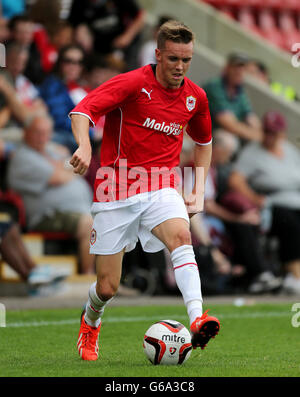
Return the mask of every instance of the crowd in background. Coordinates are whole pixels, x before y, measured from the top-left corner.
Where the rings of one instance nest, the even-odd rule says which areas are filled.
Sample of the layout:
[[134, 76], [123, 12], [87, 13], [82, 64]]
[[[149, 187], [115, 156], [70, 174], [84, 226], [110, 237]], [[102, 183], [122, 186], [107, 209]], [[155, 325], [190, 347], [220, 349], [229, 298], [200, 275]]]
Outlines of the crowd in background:
[[[101, 143], [105, 118], [101, 118], [95, 128], [90, 129], [93, 154], [89, 171], [84, 177], [76, 176], [68, 164], [69, 157], [76, 149], [68, 114], [87, 93], [112, 77], [155, 61], [156, 34], [160, 25], [170, 18], [166, 15], [160, 18], [150, 40], [144, 40], [145, 12], [134, 0], [72, 1], [68, 15], [62, 18], [61, 1], [56, 0], [14, 1], [2, 1], [2, 15], [0, 19], [0, 42], [6, 45], [6, 67], [0, 70], [0, 213], [9, 212], [12, 218], [8, 221], [1, 218], [0, 250], [9, 264], [26, 280], [35, 264], [27, 258], [28, 267], [27, 271], [12, 252], [7, 251], [6, 233], [11, 229], [20, 241], [20, 231], [62, 232], [77, 240], [79, 269], [80, 273], [94, 273], [94, 257], [88, 253], [92, 220], [90, 214], [93, 182], [99, 165]], [[265, 84], [271, 84], [266, 67], [259, 61], [248, 58], [244, 53], [229, 54], [221, 75], [203, 84], [209, 100], [213, 127], [213, 149], [212, 162], [206, 185], [204, 212], [193, 217], [191, 221], [193, 244], [201, 276], [203, 293], [218, 294], [241, 292], [260, 293], [273, 291], [300, 294], [300, 151], [286, 140], [286, 120], [281, 113], [270, 110], [261, 121], [255, 114], [244, 90], [244, 78], [247, 73]], [[125, 255], [123, 280], [150, 293], [169, 293], [177, 289], [167, 250], [152, 255], [144, 253], [139, 245], [134, 251]], [[184, 136], [180, 167], [190, 166], [193, 162], [193, 145], [188, 136]]]

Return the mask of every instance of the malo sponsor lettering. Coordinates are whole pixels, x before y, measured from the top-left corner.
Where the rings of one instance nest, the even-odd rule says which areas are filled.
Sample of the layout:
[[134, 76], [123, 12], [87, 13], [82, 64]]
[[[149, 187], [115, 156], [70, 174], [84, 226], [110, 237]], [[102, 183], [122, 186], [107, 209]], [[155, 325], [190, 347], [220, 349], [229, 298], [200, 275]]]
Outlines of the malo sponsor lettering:
[[154, 130], [166, 133], [168, 135], [179, 135], [182, 133], [183, 129], [182, 125], [176, 123], [172, 123], [166, 124], [166, 122], [158, 122], [154, 119], [147, 118], [144, 123], [143, 126], [147, 128], [154, 129]]

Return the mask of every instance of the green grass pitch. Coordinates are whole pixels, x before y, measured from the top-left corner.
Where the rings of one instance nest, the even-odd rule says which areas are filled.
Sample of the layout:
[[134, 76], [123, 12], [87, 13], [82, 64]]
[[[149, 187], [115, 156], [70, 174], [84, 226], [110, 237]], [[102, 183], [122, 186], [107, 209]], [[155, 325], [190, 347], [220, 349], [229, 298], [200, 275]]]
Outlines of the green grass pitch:
[[181, 366], [153, 366], [145, 357], [142, 346], [144, 333], [152, 323], [164, 319], [174, 319], [188, 326], [188, 320], [184, 306], [110, 307], [106, 309], [100, 336], [100, 356], [97, 362], [86, 362], [81, 360], [77, 352], [76, 347], [79, 325], [80, 309], [67, 309], [12, 311], [7, 313], [7, 328], [0, 328], [0, 377], [7, 377], [161, 377], [300, 377], [300, 327], [292, 327], [292, 317], [295, 313], [291, 311], [292, 304], [257, 304], [252, 306], [237, 307], [232, 305], [210, 305], [210, 314], [218, 316], [221, 323], [221, 330], [218, 336], [209, 342], [204, 352], [199, 349], [193, 351], [189, 360]]

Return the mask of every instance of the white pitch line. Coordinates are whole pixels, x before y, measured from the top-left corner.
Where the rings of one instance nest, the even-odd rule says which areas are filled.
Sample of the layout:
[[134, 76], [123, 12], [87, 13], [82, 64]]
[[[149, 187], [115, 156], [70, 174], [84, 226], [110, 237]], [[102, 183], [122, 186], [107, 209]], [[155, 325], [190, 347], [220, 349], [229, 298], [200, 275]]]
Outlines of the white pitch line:
[[[223, 314], [215, 315], [221, 319], [250, 319], [280, 317], [285, 317], [292, 316], [292, 312], [254, 312], [252, 313], [239, 313], [227, 315]], [[36, 327], [49, 326], [80, 324], [80, 320], [79, 317], [75, 319], [71, 319], [52, 321], [39, 321], [6, 323], [6, 328]], [[163, 318], [156, 316], [144, 316], [142, 317], [108, 317], [103, 320], [103, 324], [107, 323], [124, 322], [128, 323], [150, 321], [161, 321]], [[170, 316], [164, 316], [163, 320], [164, 319], [170, 319], [174, 318], [179, 319], [187, 319], [187, 315], [172, 315]]]

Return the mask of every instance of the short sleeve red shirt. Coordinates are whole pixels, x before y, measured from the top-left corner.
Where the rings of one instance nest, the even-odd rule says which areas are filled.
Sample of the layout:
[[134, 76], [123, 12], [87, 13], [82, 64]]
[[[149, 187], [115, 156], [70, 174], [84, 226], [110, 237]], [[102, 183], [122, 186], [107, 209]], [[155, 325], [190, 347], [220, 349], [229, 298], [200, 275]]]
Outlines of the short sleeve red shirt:
[[[195, 142], [200, 145], [208, 145], [211, 141], [211, 119], [206, 95], [203, 89], [185, 77], [182, 86], [176, 89], [165, 89], [156, 79], [152, 65], [148, 65], [133, 71], [116, 76], [91, 92], [72, 110], [70, 114], [82, 114], [89, 118], [91, 124], [95, 125], [101, 116], [106, 115], [100, 159], [100, 165], [95, 182], [95, 188], [94, 201], [111, 201], [123, 199], [135, 194], [159, 189], [165, 186], [161, 181], [153, 183], [153, 175], [161, 170], [172, 170], [179, 165], [184, 129]], [[171, 178], [170, 187], [175, 187], [176, 182]]]

